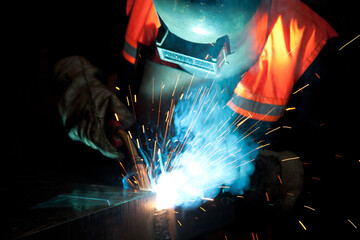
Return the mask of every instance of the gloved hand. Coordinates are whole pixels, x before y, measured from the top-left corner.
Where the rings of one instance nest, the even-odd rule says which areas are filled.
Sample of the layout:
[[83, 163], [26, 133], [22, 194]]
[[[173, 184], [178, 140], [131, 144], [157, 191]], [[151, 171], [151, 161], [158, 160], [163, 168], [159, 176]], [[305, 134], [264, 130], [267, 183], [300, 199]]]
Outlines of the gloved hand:
[[301, 193], [303, 184], [303, 165], [299, 156], [292, 152], [286, 151], [277, 152], [269, 150], [264, 150], [259, 153], [255, 162], [255, 171], [251, 178], [251, 187], [250, 191], [254, 192], [250, 195], [255, 199], [260, 196], [267, 199], [267, 205], [274, 206], [285, 212], [291, 209], [295, 205], [296, 201]]
[[100, 151], [104, 155], [110, 158], [114, 158], [123, 159], [123, 154], [117, 151], [117, 148], [109, 140], [106, 131], [108, 116], [114, 116], [115, 112], [119, 119], [119, 126], [125, 129], [129, 128], [134, 122], [133, 116], [112, 91], [109, 90], [104, 83], [99, 80], [101, 74], [100, 70], [92, 65], [86, 58], [79, 56], [73, 56], [62, 59], [55, 65], [54, 76], [61, 94], [58, 105], [58, 107], [63, 123], [70, 138], [76, 141], [80, 141], [93, 148]]

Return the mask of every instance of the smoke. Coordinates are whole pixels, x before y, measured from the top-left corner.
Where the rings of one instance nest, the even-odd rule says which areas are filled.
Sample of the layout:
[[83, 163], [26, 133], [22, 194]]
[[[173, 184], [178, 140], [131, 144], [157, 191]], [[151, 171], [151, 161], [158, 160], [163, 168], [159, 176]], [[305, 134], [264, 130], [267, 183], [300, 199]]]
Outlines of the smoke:
[[183, 98], [177, 103], [173, 115], [176, 134], [171, 140], [174, 149], [167, 155], [167, 159], [160, 159], [167, 170], [162, 172], [158, 177], [154, 189], [157, 193], [157, 208], [166, 208], [172, 205], [180, 205], [184, 207], [198, 207], [205, 199], [214, 198], [219, 194], [221, 189], [228, 191], [235, 195], [243, 194], [244, 190], [248, 189], [250, 182], [250, 177], [254, 170], [253, 160], [257, 151], [257, 145], [251, 141], [247, 131], [241, 127], [247, 118], [236, 114], [226, 106], [232, 92], [224, 80], [216, 79], [208, 85], [186, 91]]

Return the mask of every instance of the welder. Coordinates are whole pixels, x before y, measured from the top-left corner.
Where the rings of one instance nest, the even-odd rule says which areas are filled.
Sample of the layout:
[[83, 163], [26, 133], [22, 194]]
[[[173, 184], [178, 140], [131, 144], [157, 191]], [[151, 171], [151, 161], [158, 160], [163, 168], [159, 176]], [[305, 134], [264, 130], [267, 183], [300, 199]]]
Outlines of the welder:
[[[184, 0], [127, 0], [126, 12], [129, 18], [122, 54], [125, 60], [122, 73], [119, 78], [121, 89], [127, 89], [131, 84], [142, 104], [136, 115], [138, 121], [147, 121], [151, 108], [153, 95], [163, 94], [163, 102], [174, 95], [174, 85], [179, 89], [190, 86], [195, 87], [205, 83], [203, 79], [223, 81], [227, 91], [232, 92], [226, 105], [233, 111], [256, 121], [272, 123], [281, 120], [286, 108], [294, 86], [316, 58], [329, 39], [338, 35], [330, 25], [305, 4], [297, 0], [188, 1]], [[62, 88], [62, 95], [59, 102], [59, 108], [62, 119], [70, 137], [98, 150], [108, 157], [121, 159], [123, 155], [119, 150], [126, 140], [118, 135], [134, 124], [135, 119], [129, 110], [116, 96], [114, 85], [110, 91], [101, 76], [101, 71], [85, 58], [80, 56], [72, 56], [60, 60], [55, 67], [55, 77]], [[294, 182], [294, 193], [299, 194], [301, 187], [301, 170], [298, 170], [299, 179]], [[282, 159], [281, 153], [269, 151], [262, 155]]]

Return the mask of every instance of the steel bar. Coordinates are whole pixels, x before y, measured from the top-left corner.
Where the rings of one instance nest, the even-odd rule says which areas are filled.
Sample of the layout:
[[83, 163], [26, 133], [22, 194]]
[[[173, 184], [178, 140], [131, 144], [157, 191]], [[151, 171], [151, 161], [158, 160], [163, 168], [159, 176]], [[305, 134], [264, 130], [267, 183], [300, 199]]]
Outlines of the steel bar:
[[153, 239], [153, 219], [155, 195], [149, 192], [123, 190], [115, 187], [92, 185], [76, 185], [71, 192], [63, 193], [56, 196], [44, 202], [37, 204], [24, 213], [16, 217], [16, 225], [12, 227], [17, 229], [17, 233], [11, 238], [22, 239]]

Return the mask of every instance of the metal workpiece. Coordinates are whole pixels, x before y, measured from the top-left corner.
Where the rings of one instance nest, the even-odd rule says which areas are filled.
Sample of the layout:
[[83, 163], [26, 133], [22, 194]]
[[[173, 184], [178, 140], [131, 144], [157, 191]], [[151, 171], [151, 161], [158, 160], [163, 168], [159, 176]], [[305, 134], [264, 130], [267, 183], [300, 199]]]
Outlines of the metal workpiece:
[[120, 188], [114, 187], [94, 185], [76, 185], [71, 192], [62, 193], [46, 201], [40, 203], [32, 207], [26, 212], [16, 216], [15, 223], [11, 228], [16, 232], [11, 238], [20, 239], [123, 239], [153, 239], [153, 217], [155, 202], [155, 194], [150, 192], [142, 191], [124, 190]]
[[169, 209], [155, 210], [154, 215], [154, 240], [172, 240], [177, 239], [176, 236], [175, 214], [175, 212], [174, 208]]
[[176, 239], [195, 239], [199, 237], [203, 236], [211, 232], [216, 231], [222, 228], [231, 224], [235, 221], [235, 205], [234, 198], [230, 197], [226, 195], [221, 195], [211, 201], [208, 201], [204, 203], [199, 207], [193, 209], [179, 208], [181, 207], [175, 209], [176, 233]]
[[235, 203], [236, 197], [225, 194], [220, 194], [218, 197], [204, 202], [200, 207], [192, 208], [186, 208], [179, 206], [174, 208], [159, 210], [155, 210], [154, 219], [154, 239], [157, 240], [163, 239], [176, 240], [196, 239], [223, 228], [231, 224], [235, 221]]

